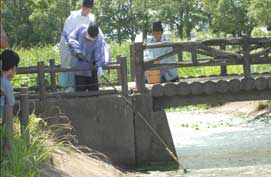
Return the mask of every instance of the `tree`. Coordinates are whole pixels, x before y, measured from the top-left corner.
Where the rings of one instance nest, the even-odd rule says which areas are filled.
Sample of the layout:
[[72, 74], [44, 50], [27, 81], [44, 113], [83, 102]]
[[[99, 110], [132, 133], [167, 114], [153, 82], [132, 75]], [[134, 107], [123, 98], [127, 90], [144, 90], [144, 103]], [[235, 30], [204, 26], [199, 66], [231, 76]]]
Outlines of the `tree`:
[[103, 31], [111, 40], [116, 40], [120, 45], [124, 41], [128, 39], [134, 41], [137, 33], [141, 31], [146, 31], [147, 22], [149, 17], [146, 12], [148, 1], [146, 0], [143, 1], [139, 0], [101, 0], [97, 2], [97, 11], [94, 12], [97, 14], [97, 19], [100, 24]]
[[219, 32], [223, 32], [228, 34], [232, 34], [234, 36], [241, 36], [243, 32], [244, 33], [250, 35], [255, 25], [254, 19], [249, 17], [248, 14], [248, 9], [250, 4], [250, 0], [216, 0], [212, 1], [208, 0], [203, 0], [203, 4], [204, 8], [203, 9], [208, 13], [211, 18], [211, 27], [215, 33]]
[[271, 30], [271, 12], [270, 14], [271, 8], [271, 1], [269, 0], [251, 0], [250, 6], [249, 9], [249, 15], [256, 20], [257, 24], [260, 25], [268, 26]]
[[185, 38], [183, 37], [191, 38], [191, 32], [194, 28], [198, 28], [199, 29], [203, 26], [204, 26], [208, 19], [206, 15], [202, 10], [202, 6], [201, 1], [197, 0], [189, 0], [191, 1], [183, 0], [163, 0], [163, 2], [157, 6], [161, 7], [159, 9], [159, 15], [161, 19], [169, 25], [172, 30], [177, 30], [177, 33], [180, 38]]
[[74, 6], [74, 0], [16, 0], [11, 0], [9, 1], [5, 1], [2, 13], [4, 25], [9, 37], [9, 41], [11, 45], [29, 47], [33, 45], [40, 44], [53, 44], [57, 42], [60, 38], [64, 22], [67, 17], [68, 16], [72, 6]]

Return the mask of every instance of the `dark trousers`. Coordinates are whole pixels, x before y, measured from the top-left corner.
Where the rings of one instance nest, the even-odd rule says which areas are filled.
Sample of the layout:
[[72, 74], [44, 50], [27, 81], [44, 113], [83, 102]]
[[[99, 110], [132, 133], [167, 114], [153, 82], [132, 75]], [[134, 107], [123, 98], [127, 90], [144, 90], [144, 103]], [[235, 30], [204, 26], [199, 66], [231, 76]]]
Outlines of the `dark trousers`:
[[92, 77], [85, 76], [81, 76], [75, 75], [75, 91], [97, 91], [99, 90], [99, 86], [98, 81], [97, 72], [95, 71], [92, 72]]
[[179, 77], [177, 77], [169, 81], [166, 81], [165, 77], [163, 76], [162, 75], [161, 82], [161, 83], [170, 82], [178, 82], [179, 81]]

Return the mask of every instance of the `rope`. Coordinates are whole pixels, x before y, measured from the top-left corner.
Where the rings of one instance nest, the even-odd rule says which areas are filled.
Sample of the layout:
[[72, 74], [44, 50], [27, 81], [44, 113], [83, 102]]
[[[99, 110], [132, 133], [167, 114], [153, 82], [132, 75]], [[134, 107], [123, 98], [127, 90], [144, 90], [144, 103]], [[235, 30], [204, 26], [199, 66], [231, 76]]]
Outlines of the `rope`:
[[169, 148], [168, 146], [164, 141], [154, 129], [149, 123], [143, 115], [139, 112], [135, 110], [132, 104], [126, 97], [122, 96], [122, 95], [110, 81], [103, 75], [102, 74], [102, 78], [113, 87], [113, 88], [123, 99], [129, 106], [133, 111], [147, 126], [154, 135], [163, 146], [172, 158], [183, 170], [184, 173], [187, 173], [187, 169], [185, 169], [183, 165], [179, 162], [177, 158], [174, 154]]

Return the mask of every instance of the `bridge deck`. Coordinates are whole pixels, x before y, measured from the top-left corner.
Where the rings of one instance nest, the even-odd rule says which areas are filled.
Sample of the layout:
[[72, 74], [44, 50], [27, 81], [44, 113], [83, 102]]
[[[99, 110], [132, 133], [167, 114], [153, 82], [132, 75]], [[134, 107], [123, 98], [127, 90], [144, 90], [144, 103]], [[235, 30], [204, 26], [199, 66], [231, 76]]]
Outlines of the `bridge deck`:
[[249, 78], [245, 78], [242, 76], [237, 75], [235, 76], [228, 76], [206, 77], [199, 78], [181, 79], [180, 82], [172, 83], [157, 84], [153, 85], [148, 85], [148, 88], [151, 89], [153, 98], [154, 106], [155, 110], [164, 108], [172, 106], [187, 105], [196, 104], [205, 104], [229, 102], [239, 101], [258, 100], [266, 100], [271, 99], [271, 74], [256, 74]]

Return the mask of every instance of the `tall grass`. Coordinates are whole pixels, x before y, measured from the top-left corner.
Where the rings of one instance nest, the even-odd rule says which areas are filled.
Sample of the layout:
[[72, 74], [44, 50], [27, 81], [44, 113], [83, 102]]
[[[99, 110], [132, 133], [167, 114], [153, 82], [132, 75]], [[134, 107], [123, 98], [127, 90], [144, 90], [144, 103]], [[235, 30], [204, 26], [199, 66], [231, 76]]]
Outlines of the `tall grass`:
[[15, 132], [13, 148], [11, 151], [1, 156], [1, 160], [0, 164], [1, 168], [1, 176], [6, 177], [33, 177], [42, 176], [42, 169], [45, 164], [50, 164], [51, 159], [53, 151], [58, 148], [62, 147], [62, 142], [56, 143], [54, 133], [50, 130], [44, 131], [44, 127], [45, 123], [43, 120], [39, 119], [32, 115], [30, 119], [29, 125], [27, 129], [29, 130], [30, 134], [30, 143], [28, 144], [25, 137], [20, 136], [18, 122], [15, 123]]

